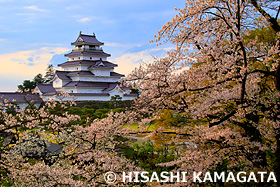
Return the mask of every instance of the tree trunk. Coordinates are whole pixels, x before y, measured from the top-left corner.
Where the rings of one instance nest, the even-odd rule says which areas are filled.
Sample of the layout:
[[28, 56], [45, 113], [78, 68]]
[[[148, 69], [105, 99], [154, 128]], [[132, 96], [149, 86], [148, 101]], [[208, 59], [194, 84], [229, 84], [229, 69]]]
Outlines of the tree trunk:
[[[276, 139], [277, 145], [275, 153], [276, 160], [275, 161], [274, 170], [277, 180], [277, 186], [280, 187], [280, 128], [278, 127], [279, 128], [274, 130], [276, 130]], [[277, 91], [279, 91], [280, 93], [280, 64], [278, 61], [278, 66], [276, 71], [275, 84]], [[280, 117], [280, 101], [278, 101], [277, 105], [276, 122], [280, 123], [279, 115]], [[278, 99], [280, 99], [279, 97]], [[280, 125], [279, 123], [278, 125]]]
[[277, 143], [277, 147], [275, 153], [276, 158], [274, 168], [275, 173], [277, 180], [277, 186], [280, 187], [280, 133], [278, 132], [277, 136], [276, 134]]

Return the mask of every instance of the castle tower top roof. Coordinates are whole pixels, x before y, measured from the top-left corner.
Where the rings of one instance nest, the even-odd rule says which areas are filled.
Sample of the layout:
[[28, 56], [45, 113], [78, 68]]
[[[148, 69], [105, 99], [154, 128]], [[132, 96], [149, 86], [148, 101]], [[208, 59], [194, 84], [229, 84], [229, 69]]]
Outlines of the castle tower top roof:
[[96, 45], [101, 46], [99, 45], [104, 45], [104, 43], [97, 40], [94, 32], [92, 35], [84, 34], [82, 34], [81, 30], [80, 33], [76, 41], [70, 44], [73, 45], [82, 45], [86, 44], [91, 45]]

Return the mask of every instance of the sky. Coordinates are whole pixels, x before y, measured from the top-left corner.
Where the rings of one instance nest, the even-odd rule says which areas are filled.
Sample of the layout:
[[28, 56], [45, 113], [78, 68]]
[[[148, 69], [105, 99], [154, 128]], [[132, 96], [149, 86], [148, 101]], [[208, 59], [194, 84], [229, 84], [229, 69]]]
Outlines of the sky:
[[64, 54], [70, 52], [73, 47], [71, 43], [77, 39], [80, 31], [84, 34], [90, 34], [95, 33], [98, 40], [104, 42], [103, 51], [112, 55], [107, 60], [119, 65], [114, 71], [128, 75], [141, 61], [150, 62], [153, 60], [153, 56], [162, 57], [166, 55], [166, 52], [171, 50], [175, 47], [170, 44], [163, 45], [159, 47], [149, 43], [160, 28], [176, 14], [175, 8], [184, 8], [184, 0], [79, 0], [0, 0], [0, 77], [0, 91], [17, 91], [17, 85], [22, 84], [23, 80], [30, 80], [39, 73], [44, 74], [48, 65], [53, 64], [56, 68], [58, 64], [68, 61]]

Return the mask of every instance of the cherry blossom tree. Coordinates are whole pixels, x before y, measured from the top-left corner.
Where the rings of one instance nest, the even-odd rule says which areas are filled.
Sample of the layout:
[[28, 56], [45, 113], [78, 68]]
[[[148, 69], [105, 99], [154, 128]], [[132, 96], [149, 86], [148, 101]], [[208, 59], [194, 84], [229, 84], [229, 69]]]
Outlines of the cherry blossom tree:
[[[144, 63], [123, 80], [141, 92], [135, 102], [133, 110], [119, 113], [110, 113], [107, 118], [88, 121], [84, 124], [79, 124], [80, 119], [78, 115], [67, 114], [64, 109], [75, 104], [70, 100], [66, 100], [61, 96], [62, 101], [51, 100], [39, 109], [29, 108], [18, 111], [15, 115], [9, 114], [3, 109], [0, 113], [0, 132], [12, 130], [17, 133], [21, 130], [31, 129], [32, 133], [27, 131], [18, 138], [16, 145], [9, 149], [1, 149], [0, 155], [1, 159], [0, 164], [1, 170], [6, 170], [6, 177], [16, 186], [106, 186], [104, 179], [104, 174], [109, 171], [115, 172], [117, 176], [117, 181], [111, 185], [134, 185], [133, 183], [123, 184], [121, 178], [121, 172], [142, 170], [136, 164], [116, 152], [115, 148], [117, 143], [115, 136], [125, 136], [131, 133], [145, 133], [149, 137], [165, 135], [170, 135], [169, 143], [174, 147], [178, 146], [178, 153], [174, 161], [159, 164], [159, 166], [172, 166], [174, 172], [179, 171], [189, 172], [200, 171], [204, 173], [208, 171], [254, 171], [263, 170], [275, 172], [279, 183], [280, 179], [280, 122], [280, 94], [279, 35], [280, 27], [277, 20], [280, 11], [278, 2], [273, 1], [235, 0], [222, 1], [204, 0], [186, 0], [185, 8], [177, 10], [178, 14], [159, 31], [154, 42], [160, 45], [166, 42], [170, 42], [176, 45], [176, 49], [168, 54], [167, 58], [157, 59], [151, 63]], [[268, 45], [257, 36], [252, 37], [252, 31], [260, 28], [270, 28], [275, 34], [275, 41]], [[57, 156], [41, 154], [49, 140], [64, 146], [63, 151]], [[162, 116], [167, 110], [170, 116], [180, 116], [180, 125], [174, 125], [174, 121], [166, 121]], [[164, 120], [165, 124], [152, 131], [147, 131], [147, 124], [154, 122], [159, 123]], [[124, 124], [128, 124], [138, 121], [138, 130], [125, 129]], [[30, 149], [40, 152], [39, 157], [30, 159]], [[191, 185], [192, 180], [188, 180], [189, 183], [176, 184], [180, 186]], [[53, 136], [46, 139], [50, 131]], [[11, 104], [5, 102], [6, 108]]]
[[[17, 140], [15, 145], [11, 146], [10, 149], [1, 149], [0, 155], [1, 157], [0, 166], [2, 170], [6, 171], [6, 175], [1, 177], [1, 181], [8, 181], [15, 186], [93, 186], [100, 185], [107, 186], [104, 176], [106, 172], [116, 172], [117, 181], [112, 185], [123, 184], [121, 177], [122, 172], [135, 171], [141, 170], [135, 166], [132, 162], [121, 155], [116, 150], [116, 144], [119, 143], [115, 138], [118, 136], [124, 136], [126, 132], [123, 130], [123, 126], [126, 122], [130, 122], [132, 113], [109, 113], [107, 118], [99, 119], [92, 121], [88, 121], [87, 124], [79, 124], [80, 116], [76, 115], [71, 115], [64, 111], [67, 107], [71, 107], [75, 104], [67, 95], [59, 96], [63, 101], [48, 100], [45, 105], [38, 109], [32, 107], [19, 110], [15, 115], [9, 114], [5, 110], [1, 110], [1, 121], [0, 132], [12, 131], [17, 134], [21, 133]], [[52, 142], [63, 146], [63, 150], [58, 154], [53, 155], [46, 152], [46, 146]], [[7, 101], [2, 105], [9, 107], [9, 102]]]
[[[131, 84], [135, 89], [139, 89], [141, 93], [135, 104], [135, 109], [140, 112], [152, 116], [155, 120], [164, 109], [171, 109], [175, 113], [179, 112], [186, 117], [186, 125], [179, 128], [173, 128], [173, 133], [178, 135], [174, 141], [180, 142], [184, 137], [192, 145], [198, 146], [196, 149], [189, 149], [181, 151], [181, 157], [176, 161], [164, 164], [180, 166], [177, 171], [198, 171], [217, 170], [226, 164], [229, 170], [253, 170], [259, 168], [273, 170], [277, 176], [279, 186], [280, 178], [280, 92], [279, 36], [280, 26], [277, 20], [280, 9], [279, 1], [233, 0], [219, 1], [207, 0], [186, 0], [185, 8], [177, 9], [178, 14], [163, 26], [155, 37], [154, 41], [159, 45], [169, 42], [177, 46], [175, 50], [168, 53], [168, 57], [156, 60], [152, 63], [143, 63], [126, 78], [126, 82]], [[248, 37], [254, 29], [268, 28], [274, 32], [276, 42], [266, 43], [260, 40], [260, 36]], [[163, 127], [153, 133], [164, 133]], [[269, 165], [267, 160], [272, 160], [273, 164]], [[268, 155], [271, 151], [273, 154], [272, 158]]]

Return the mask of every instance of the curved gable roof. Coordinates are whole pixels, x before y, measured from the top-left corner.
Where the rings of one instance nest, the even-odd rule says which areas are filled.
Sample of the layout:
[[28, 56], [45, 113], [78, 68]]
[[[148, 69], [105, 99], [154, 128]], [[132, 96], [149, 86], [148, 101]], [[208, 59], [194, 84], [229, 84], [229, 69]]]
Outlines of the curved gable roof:
[[96, 68], [100, 69], [98, 68], [107, 69], [111, 69], [118, 66], [118, 65], [112, 63], [107, 61], [97, 60], [99, 61], [93, 61], [96, 63], [88, 67], [88, 69], [92, 69]]
[[104, 91], [110, 91], [116, 88], [118, 84], [119, 83], [115, 83], [113, 84], [109, 84], [109, 87], [103, 90]]
[[95, 34], [91, 35], [81, 34], [81, 31], [79, 35], [79, 36], [75, 42], [71, 43], [71, 45], [87, 44], [98, 45], [102, 45], [105, 44], [97, 40]]
[[40, 91], [41, 92], [44, 94], [47, 93], [51, 93], [56, 94], [57, 93], [52, 84], [46, 84], [40, 83], [42, 84], [38, 84], [37, 87]]
[[57, 74], [58, 78], [60, 78], [62, 80], [72, 80], [66, 75], [70, 72], [66, 71], [59, 71], [57, 70], [55, 74], [56, 76]]

